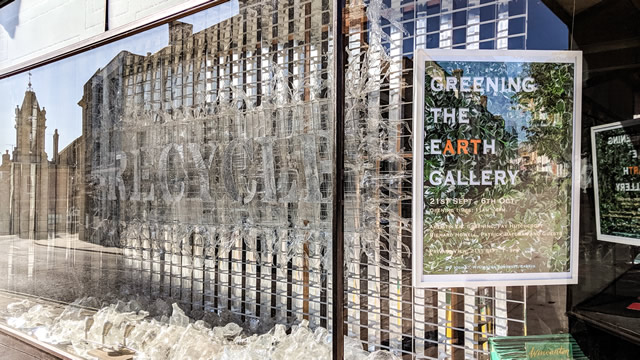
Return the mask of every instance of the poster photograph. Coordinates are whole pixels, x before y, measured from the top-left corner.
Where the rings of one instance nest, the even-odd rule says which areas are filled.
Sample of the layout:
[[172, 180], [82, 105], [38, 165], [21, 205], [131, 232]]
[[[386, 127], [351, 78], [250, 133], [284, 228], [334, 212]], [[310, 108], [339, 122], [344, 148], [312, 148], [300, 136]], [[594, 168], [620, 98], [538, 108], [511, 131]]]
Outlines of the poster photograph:
[[531, 51], [421, 50], [414, 57], [413, 183], [413, 209], [414, 285], [421, 287], [549, 285], [577, 283], [580, 142], [581, 52]]
[[597, 236], [598, 240], [607, 241], [631, 245], [640, 245], [640, 159], [638, 158], [640, 150], [640, 119], [636, 119], [597, 126], [591, 128], [593, 171]]

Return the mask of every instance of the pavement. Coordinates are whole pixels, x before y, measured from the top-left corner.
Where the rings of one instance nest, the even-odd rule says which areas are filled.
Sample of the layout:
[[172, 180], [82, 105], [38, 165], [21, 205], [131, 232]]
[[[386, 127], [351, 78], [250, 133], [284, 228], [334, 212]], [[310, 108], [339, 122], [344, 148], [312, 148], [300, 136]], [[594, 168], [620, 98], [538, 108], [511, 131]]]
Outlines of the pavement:
[[77, 238], [77, 235], [58, 235], [57, 237], [44, 240], [35, 240], [35, 244], [41, 246], [52, 247], [71, 250], [85, 251], [94, 252], [115, 254], [122, 255], [122, 248], [107, 247], [97, 244], [84, 241]]
[[111, 299], [135, 292], [131, 285], [131, 272], [127, 272], [121, 249], [110, 248], [81, 241], [71, 236], [65, 236], [44, 240], [21, 239], [16, 236], [0, 236], [0, 289], [70, 303], [79, 298], [90, 296]]

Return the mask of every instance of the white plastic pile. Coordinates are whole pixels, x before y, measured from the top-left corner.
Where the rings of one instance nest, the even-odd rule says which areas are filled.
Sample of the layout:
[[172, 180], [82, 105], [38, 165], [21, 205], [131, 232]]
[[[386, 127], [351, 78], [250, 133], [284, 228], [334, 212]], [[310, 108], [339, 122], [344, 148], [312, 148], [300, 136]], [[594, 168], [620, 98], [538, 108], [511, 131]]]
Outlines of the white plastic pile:
[[[265, 334], [246, 336], [242, 327], [235, 323], [229, 323], [224, 326], [212, 326], [202, 320], [192, 321], [174, 302], [171, 316], [150, 317], [148, 311], [142, 310], [135, 300], [126, 303], [122, 302], [103, 307], [94, 314], [77, 305], [90, 303], [92, 298], [79, 300], [60, 311], [60, 307], [35, 303], [25, 300], [7, 305], [6, 318], [8, 325], [31, 334], [42, 341], [63, 346], [69, 346], [71, 351], [85, 358], [91, 358], [89, 351], [103, 347], [117, 349], [124, 346], [136, 352], [135, 359], [182, 360], [210, 359], [229, 360], [323, 360], [331, 358], [331, 336], [326, 329], [319, 327], [314, 330], [309, 329], [308, 322], [304, 320], [287, 334], [285, 325], [278, 324]], [[388, 351], [365, 352], [359, 340], [345, 337], [345, 360], [394, 360], [399, 359]], [[154, 311], [168, 312], [168, 304], [159, 299], [152, 306]]]

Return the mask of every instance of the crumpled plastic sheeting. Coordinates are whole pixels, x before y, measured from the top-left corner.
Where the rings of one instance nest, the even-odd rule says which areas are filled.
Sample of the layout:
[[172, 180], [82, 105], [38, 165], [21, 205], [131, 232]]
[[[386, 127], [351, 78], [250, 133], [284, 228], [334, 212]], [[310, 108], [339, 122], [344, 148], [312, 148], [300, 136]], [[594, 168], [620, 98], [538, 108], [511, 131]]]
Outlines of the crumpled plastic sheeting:
[[[331, 258], [329, 250], [331, 242], [329, 232], [314, 229], [278, 229], [258, 228], [246, 225], [236, 226], [184, 225], [165, 226], [164, 231], [168, 233], [169, 240], [165, 240], [159, 230], [163, 226], [155, 223], [146, 224], [134, 221], [130, 224], [123, 224], [121, 230], [124, 253], [131, 257], [141, 257], [140, 249], [151, 249], [157, 254], [161, 253], [186, 256], [205, 257], [216, 261], [219, 254], [226, 254], [243, 242], [246, 246], [246, 250], [255, 252], [256, 260], [261, 265], [276, 253], [282, 251], [284, 256], [283, 261], [279, 261], [278, 267], [286, 267], [288, 262], [300, 255], [300, 249], [307, 245], [314, 249], [313, 253], [322, 264], [325, 269], [329, 269]], [[265, 239], [261, 251], [258, 252], [258, 239]]]
[[[403, 188], [410, 184], [411, 175], [405, 155], [412, 151], [398, 146], [407, 125], [399, 110], [402, 100], [402, 55], [391, 53], [401, 48], [403, 35], [408, 33], [402, 24], [402, 14], [396, 9], [389, 8], [382, 0], [371, 0], [365, 3], [369, 29], [359, 28], [357, 23], [350, 26], [354, 34], [367, 30], [369, 37], [366, 46], [351, 46], [346, 49], [348, 54], [345, 76], [345, 178], [348, 183], [346, 197], [345, 249], [348, 253], [344, 260], [359, 259], [364, 255], [368, 262], [383, 267], [405, 267], [410, 266], [402, 256], [411, 250], [400, 241], [401, 233], [411, 233], [411, 221], [401, 216], [402, 202], [411, 196]], [[360, 11], [361, 3], [351, 3], [354, 12]], [[381, 27], [386, 22], [392, 26]]]
[[[136, 351], [135, 359], [180, 360], [214, 359], [227, 360], [323, 360], [331, 358], [331, 336], [325, 328], [310, 329], [306, 320], [292, 327], [289, 333], [284, 325], [278, 324], [263, 335], [248, 335], [242, 327], [232, 321], [223, 326], [212, 326], [204, 320], [195, 321], [187, 316], [175, 302], [171, 306], [171, 316], [167, 316], [170, 306], [159, 298], [152, 303], [152, 312], [166, 312], [154, 318], [150, 317], [149, 312], [142, 309], [140, 302], [133, 300], [125, 303], [121, 301], [104, 307], [92, 314], [87, 306], [97, 305], [98, 301], [92, 298], [83, 298], [68, 306], [60, 313], [59, 306], [40, 304], [25, 300], [7, 305], [7, 324], [31, 333], [40, 340], [61, 346], [68, 345], [78, 355], [89, 358], [88, 352], [103, 346], [114, 349], [125, 346]], [[358, 339], [345, 337], [345, 360], [400, 360], [393, 354], [386, 351], [366, 352]]]
[[402, 24], [402, 13], [396, 9], [391, 8], [384, 4], [383, 0], [371, 0], [367, 7], [367, 15], [372, 27], [372, 32], [376, 32], [378, 36], [385, 40], [390, 40], [390, 39], [387, 33], [381, 30], [382, 19], [386, 20], [394, 27], [405, 35], [409, 35], [409, 33]]

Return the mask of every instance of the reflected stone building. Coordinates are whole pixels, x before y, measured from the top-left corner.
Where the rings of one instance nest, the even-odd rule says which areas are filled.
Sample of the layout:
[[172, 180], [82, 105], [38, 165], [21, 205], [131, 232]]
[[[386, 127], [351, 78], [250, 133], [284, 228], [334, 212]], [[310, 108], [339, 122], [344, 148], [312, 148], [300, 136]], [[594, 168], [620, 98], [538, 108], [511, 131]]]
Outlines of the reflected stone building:
[[64, 233], [69, 234], [78, 234], [80, 240], [84, 240], [85, 234], [82, 218], [84, 211], [85, 188], [84, 175], [84, 160], [85, 144], [83, 135], [77, 138], [58, 153], [58, 134], [56, 129], [54, 135], [53, 158], [49, 165], [49, 173], [56, 176], [50, 175], [49, 186], [49, 234], [56, 234]]
[[[8, 149], [2, 156], [2, 162], [0, 166], [0, 204], [10, 204], [11, 194], [11, 156]], [[11, 213], [9, 206], [0, 206], [0, 235], [10, 235]]]
[[[107, 244], [115, 242], [99, 231], [136, 222], [158, 221], [163, 224], [210, 224], [234, 226], [249, 222], [280, 229], [291, 226], [330, 230], [329, 212], [331, 175], [329, 106], [320, 71], [311, 72], [303, 82], [303, 69], [311, 65], [318, 70], [326, 69], [326, 60], [312, 57], [296, 62], [287, 49], [282, 51], [284, 58], [260, 57], [256, 51], [251, 58], [241, 60], [235, 55], [217, 56], [218, 47], [230, 45], [215, 26], [193, 35], [189, 24], [175, 22], [170, 25], [170, 45], [156, 53], [143, 56], [122, 52], [85, 84], [84, 95], [79, 103], [83, 109], [83, 135], [91, 148], [87, 149], [85, 170], [90, 186], [86, 211], [87, 227], [96, 230], [97, 242]], [[281, 66], [271, 63], [273, 59], [292, 63]], [[299, 89], [294, 93], [287, 87], [298, 82]]]
[[[84, 152], [85, 206], [80, 206], [85, 234], [81, 239], [104, 246], [123, 248], [129, 284], [139, 284], [156, 295], [174, 297], [190, 309], [222, 309], [292, 322], [294, 314], [308, 313], [311, 323], [327, 325], [327, 305], [309, 300], [328, 296], [327, 281], [331, 220], [332, 127], [327, 83], [329, 59], [321, 54], [328, 48], [328, 25], [315, 27], [314, 22], [329, 21], [318, 14], [289, 23], [281, 32], [260, 32], [260, 24], [285, 21], [254, 10], [193, 34], [192, 25], [174, 21], [169, 26], [169, 45], [157, 52], [143, 56], [123, 51], [86, 81], [80, 105], [83, 113], [83, 140], [88, 146]], [[230, 31], [244, 26], [249, 29], [246, 36]], [[287, 286], [288, 277], [297, 283]]]
[[49, 184], [48, 161], [45, 149], [46, 110], [40, 107], [30, 83], [21, 106], [16, 108], [16, 146], [14, 150], [11, 168], [11, 188], [10, 211], [11, 215], [10, 232], [24, 238], [32, 237], [36, 239], [47, 239], [48, 203], [42, 199], [48, 199]]
[[53, 158], [49, 162], [45, 149], [46, 109], [40, 107], [35, 92], [29, 83], [22, 105], [16, 107], [15, 114], [16, 144], [11, 157], [8, 152], [3, 155], [0, 170], [0, 200], [4, 205], [0, 210], [0, 235], [15, 235], [24, 239], [46, 239], [62, 233], [75, 233], [79, 230], [74, 216], [69, 211], [74, 208], [69, 205], [78, 204], [77, 196], [82, 193], [79, 172], [81, 168], [75, 154], [77, 146], [82, 142], [82, 137], [77, 139], [60, 153], [58, 153], [58, 133], [56, 128], [53, 137]]
[[12, 158], [9, 162], [8, 156], [3, 156], [2, 175], [2, 186], [3, 200], [7, 200], [1, 211], [0, 219], [2, 219], [0, 234], [15, 234], [22, 238], [46, 239], [48, 218], [49, 165], [45, 148], [46, 110], [40, 107], [30, 82], [21, 106], [17, 106], [15, 112], [16, 145], [13, 151]]

